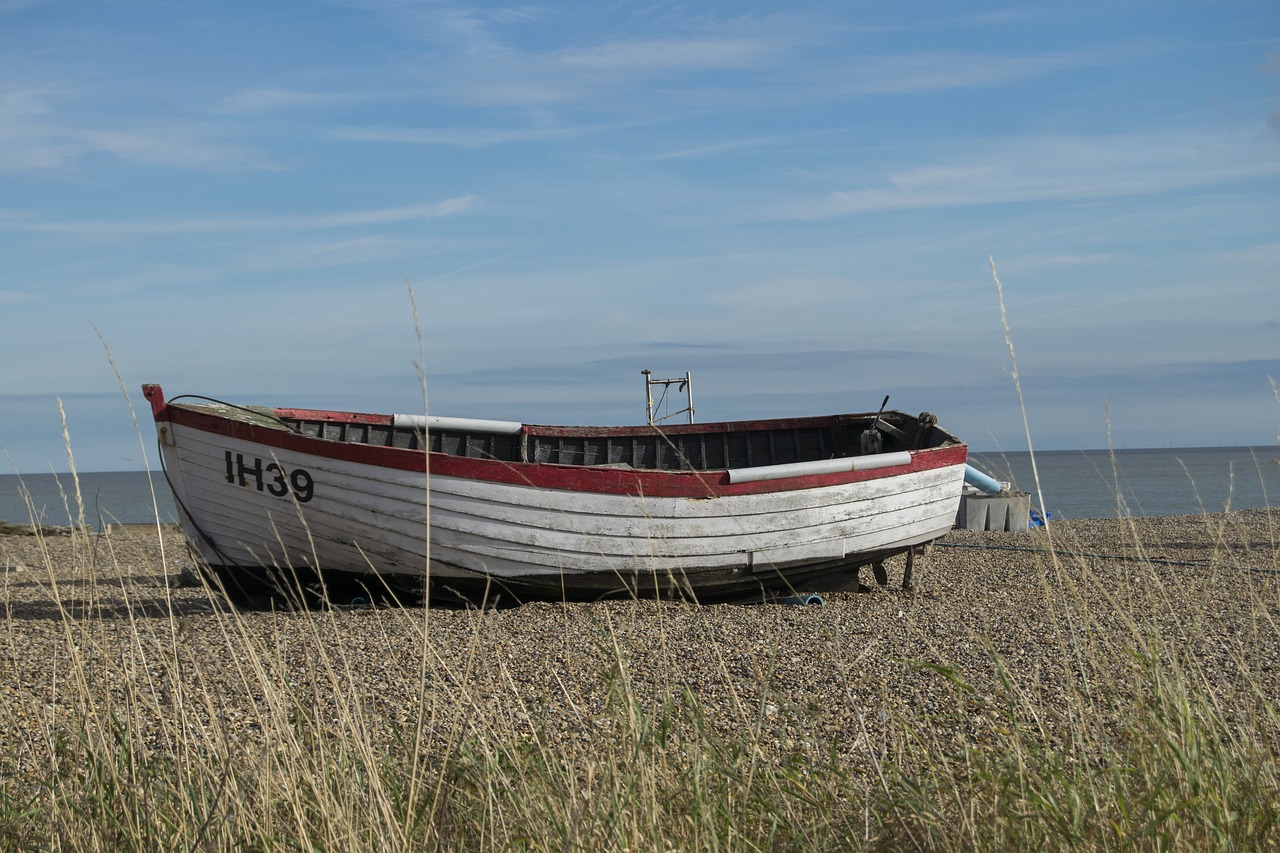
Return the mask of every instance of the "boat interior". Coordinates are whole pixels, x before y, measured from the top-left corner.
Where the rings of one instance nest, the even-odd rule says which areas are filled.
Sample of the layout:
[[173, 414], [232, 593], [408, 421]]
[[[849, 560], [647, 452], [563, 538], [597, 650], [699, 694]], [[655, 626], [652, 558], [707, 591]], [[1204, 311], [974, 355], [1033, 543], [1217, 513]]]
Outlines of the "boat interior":
[[609, 466], [642, 470], [699, 471], [745, 468], [929, 448], [958, 442], [935, 424], [937, 419], [927, 413], [917, 417], [891, 411], [886, 412], [774, 421], [623, 428], [603, 427], [576, 428], [527, 426], [512, 434], [479, 429], [421, 428], [331, 420], [283, 418], [288, 427], [303, 435], [328, 440], [420, 450], [429, 444], [429, 451], [456, 456], [515, 462], [585, 466]]

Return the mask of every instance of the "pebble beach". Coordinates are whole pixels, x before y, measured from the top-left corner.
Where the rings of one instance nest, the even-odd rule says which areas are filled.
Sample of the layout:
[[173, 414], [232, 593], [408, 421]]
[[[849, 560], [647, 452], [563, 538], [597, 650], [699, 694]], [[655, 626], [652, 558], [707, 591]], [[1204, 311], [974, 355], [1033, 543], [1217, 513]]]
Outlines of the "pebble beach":
[[[777, 756], [832, 751], [854, 767], [885, 751], [904, 718], [956, 727], [956, 682], [979, 700], [1008, 701], [1009, 684], [1026, 707], [1041, 709], [1045, 738], [1066, 737], [1068, 699], [1102, 678], [1125, 682], [1135, 649], [1157, 648], [1197, 667], [1190, 680], [1230, 710], [1236, 694], [1280, 697], [1280, 511], [1266, 509], [1192, 516], [1072, 521], [1015, 533], [952, 531], [916, 560], [913, 588], [901, 589], [902, 557], [888, 563], [888, 586], [824, 594], [824, 606], [742, 605], [698, 606], [685, 602], [532, 603], [500, 610], [353, 607], [303, 611], [232, 608], [201, 583], [177, 526], [118, 526], [99, 534], [12, 529], [0, 536], [0, 596], [5, 620], [0, 640], [0, 726], [6, 772], [25, 772], [47, 763], [59, 737], [99, 708], [126, 709], [147, 751], [162, 755], [176, 739], [219, 738], [247, 751], [260, 745], [281, 697], [322, 709], [375, 743], [418, 725], [428, 739], [493, 736], [534, 737], [558, 750], [590, 750], [614, 725], [607, 708], [621, 681], [635, 702], [674, 696], [699, 705], [710, 727], [759, 726], [763, 748]], [[962, 727], [966, 738], [995, 723], [978, 711]], [[1238, 708], [1241, 726], [1252, 725], [1246, 700]]]

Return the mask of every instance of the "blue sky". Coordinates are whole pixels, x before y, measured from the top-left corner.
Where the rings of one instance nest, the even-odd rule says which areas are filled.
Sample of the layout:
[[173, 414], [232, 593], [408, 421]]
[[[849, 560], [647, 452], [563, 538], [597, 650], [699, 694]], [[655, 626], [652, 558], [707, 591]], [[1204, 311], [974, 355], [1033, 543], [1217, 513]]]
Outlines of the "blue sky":
[[[1280, 424], [1280, 242], [1280, 4], [1265, 2], [886, 3], [366, 2], [0, 1], [0, 435], [7, 471], [66, 470], [57, 400], [61, 398], [79, 470], [138, 469], [153, 440], [139, 384], [244, 402], [386, 411], [421, 411], [420, 364], [433, 413], [541, 422], [638, 423], [645, 416], [641, 368], [666, 377], [692, 372], [700, 421], [876, 409], [928, 410], [978, 450], [1027, 446], [989, 259], [997, 263], [1033, 440], [1041, 448], [1275, 444]], [[140, 440], [113, 370], [119, 370], [142, 425]]]

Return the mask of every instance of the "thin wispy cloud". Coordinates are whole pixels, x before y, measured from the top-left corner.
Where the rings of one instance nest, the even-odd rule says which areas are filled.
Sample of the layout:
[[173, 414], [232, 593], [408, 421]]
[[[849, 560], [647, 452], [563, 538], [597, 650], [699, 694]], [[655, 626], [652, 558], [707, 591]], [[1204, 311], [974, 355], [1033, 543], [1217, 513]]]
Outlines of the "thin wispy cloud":
[[712, 157], [739, 149], [765, 147], [794, 141], [802, 135], [771, 135], [736, 139], [732, 139], [694, 147], [674, 150], [652, 155], [652, 159], [659, 161], [693, 159]]
[[479, 205], [479, 199], [473, 196], [465, 196], [427, 204], [307, 215], [287, 214], [271, 216], [254, 215], [188, 219], [102, 220], [51, 222], [21, 221], [0, 222], [0, 229], [36, 233], [72, 234], [84, 237], [102, 238], [106, 236], [131, 237], [184, 234], [261, 232], [266, 231], [314, 231], [420, 221], [425, 222], [466, 212]]
[[35, 302], [37, 298], [36, 294], [25, 292], [9, 290], [0, 290], [0, 304], [7, 305], [16, 305], [22, 303], [30, 303]]
[[310, 91], [294, 89], [261, 88], [236, 93], [222, 100], [221, 108], [231, 114], [248, 115], [310, 109], [318, 107], [338, 107], [365, 102], [403, 97], [403, 93], [361, 93], [330, 91]]
[[151, 119], [129, 122], [114, 122], [121, 126], [113, 127], [99, 119], [93, 123], [72, 123], [65, 117], [82, 106], [86, 97], [54, 86], [10, 86], [0, 89], [0, 172], [59, 169], [92, 155], [105, 155], [132, 163], [199, 170], [265, 170], [279, 168], [271, 156], [259, 147], [221, 139], [228, 131], [210, 124], [198, 125], [187, 122], [164, 123]]
[[1225, 262], [1265, 267], [1274, 270], [1280, 269], [1280, 241], [1248, 246], [1219, 253], [1219, 257]]
[[842, 81], [833, 85], [832, 90], [870, 95], [880, 95], [939, 92], [1006, 85], [1060, 71], [1102, 65], [1111, 61], [1113, 57], [1082, 52], [1041, 55], [1007, 56], [978, 53], [947, 53], [865, 57], [849, 62], [843, 68], [844, 74], [836, 78]]
[[1003, 265], [1009, 268], [1021, 268], [1026, 269], [1038, 266], [1078, 266], [1102, 263], [1113, 260], [1117, 257], [1116, 253], [1108, 252], [1087, 254], [1058, 254], [1042, 256], [1027, 256], [1014, 258], [1012, 265], [1006, 261]]
[[446, 128], [371, 127], [340, 127], [329, 132], [333, 138], [355, 141], [419, 145], [440, 145], [479, 148], [520, 143], [550, 142], [601, 133], [607, 133], [642, 126], [639, 122], [604, 124], [576, 124], [565, 126], [545, 126]]
[[1222, 182], [1280, 176], [1280, 155], [1240, 134], [1170, 132], [1166, 135], [1147, 131], [1125, 136], [1045, 136], [999, 141], [986, 139], [985, 151], [971, 155], [978, 161], [963, 165], [933, 165], [887, 174], [877, 186], [833, 190], [822, 196], [787, 206], [775, 214], [780, 218], [815, 220], [883, 211], [1002, 204], [1018, 202], [1090, 199], [1153, 194]]
[[663, 75], [702, 70], [754, 69], [782, 58], [786, 51], [784, 45], [762, 38], [712, 37], [677, 39], [643, 39], [615, 41], [560, 53], [551, 57], [553, 64], [574, 70], [593, 72], [625, 72], [654, 73]]

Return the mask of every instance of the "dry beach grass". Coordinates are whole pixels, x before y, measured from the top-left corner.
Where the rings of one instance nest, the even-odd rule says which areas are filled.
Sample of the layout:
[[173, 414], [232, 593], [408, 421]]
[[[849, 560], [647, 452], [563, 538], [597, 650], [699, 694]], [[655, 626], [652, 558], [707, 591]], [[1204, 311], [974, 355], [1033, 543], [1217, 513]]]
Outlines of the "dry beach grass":
[[491, 611], [408, 608], [283, 611], [234, 609], [199, 582], [175, 527], [116, 527], [106, 534], [14, 532], [0, 536], [4, 633], [0, 640], [0, 846], [14, 849], [292, 848], [748, 849], [1081, 847], [1091, 849], [1233, 849], [1277, 846], [1280, 798], [1275, 761], [1280, 685], [1280, 512], [1259, 510], [1200, 516], [1063, 522], [1022, 534], [953, 531], [916, 564], [915, 589], [889, 588], [829, 595], [825, 607], [694, 605], [678, 602], [544, 603]]

